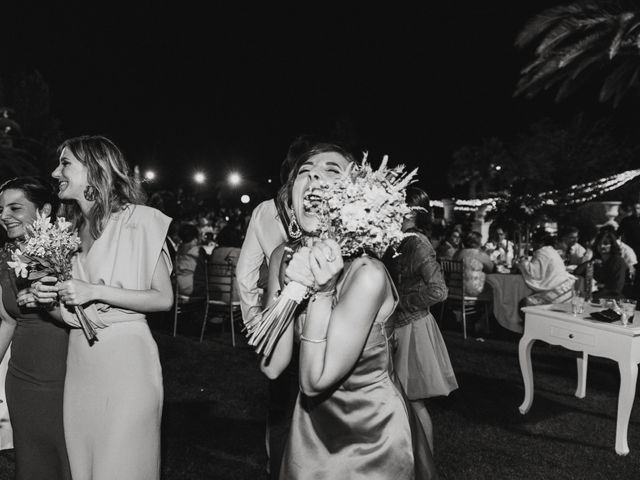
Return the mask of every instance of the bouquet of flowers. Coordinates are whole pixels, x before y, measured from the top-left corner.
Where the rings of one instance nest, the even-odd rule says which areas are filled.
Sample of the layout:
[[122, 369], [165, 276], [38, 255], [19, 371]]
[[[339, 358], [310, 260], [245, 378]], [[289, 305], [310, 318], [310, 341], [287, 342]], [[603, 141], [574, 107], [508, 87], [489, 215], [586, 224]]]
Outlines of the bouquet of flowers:
[[[406, 235], [402, 231], [403, 220], [412, 209], [406, 205], [406, 188], [412, 181], [418, 169], [407, 174], [403, 165], [392, 168], [387, 167], [388, 156], [384, 157], [379, 169], [374, 170], [368, 162], [366, 153], [361, 163], [352, 163], [350, 167], [333, 185], [321, 185], [304, 197], [307, 210], [315, 213], [321, 221], [317, 235], [322, 239], [334, 239], [340, 246], [343, 257], [369, 253], [379, 258], [390, 248], [396, 248]], [[245, 325], [249, 344], [255, 347], [257, 353], [270, 356], [277, 340], [293, 319], [297, 306], [312, 293], [307, 288], [295, 282], [290, 282], [283, 290], [277, 300], [263, 312]]]
[[[27, 229], [22, 249], [15, 249], [12, 253], [12, 261], [7, 262], [9, 266], [14, 269], [16, 276], [34, 281], [47, 276], [54, 276], [60, 281], [72, 279], [71, 268], [71, 259], [80, 248], [80, 240], [75, 230], [71, 230], [71, 223], [60, 217], [53, 224], [49, 217], [38, 212], [36, 220]], [[74, 312], [87, 339], [91, 343], [97, 339], [97, 335], [86, 314], [81, 306], [74, 306]]]

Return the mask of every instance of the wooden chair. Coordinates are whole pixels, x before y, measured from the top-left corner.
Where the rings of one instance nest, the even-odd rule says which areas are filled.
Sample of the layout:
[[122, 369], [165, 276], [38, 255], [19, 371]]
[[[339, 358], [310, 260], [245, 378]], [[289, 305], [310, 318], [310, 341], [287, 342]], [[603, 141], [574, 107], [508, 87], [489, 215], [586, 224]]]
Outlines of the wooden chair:
[[[230, 260], [224, 263], [210, 263], [208, 266], [208, 303], [211, 308], [223, 312], [225, 316], [228, 314], [231, 327], [232, 339], [232, 345], [236, 347], [235, 334], [235, 320], [241, 317], [240, 301], [237, 297], [236, 287], [235, 266]], [[202, 323], [202, 327], [200, 339], [203, 340], [207, 322], [206, 320]]]
[[[203, 270], [204, 283], [203, 290], [200, 295], [196, 295], [188, 296], [179, 294], [177, 282], [177, 276], [174, 272], [172, 275], [174, 282], [174, 309], [173, 332], [174, 338], [177, 334], [178, 316], [182, 313], [196, 310], [201, 308], [203, 311], [203, 322], [207, 321], [209, 309], [209, 293], [208, 282], [207, 263], [206, 259], [202, 259], [200, 265]], [[201, 335], [200, 341], [202, 341], [202, 337]]]
[[488, 306], [489, 300], [484, 300], [474, 296], [466, 295], [464, 285], [463, 273], [464, 269], [463, 261], [459, 260], [439, 259], [440, 263], [448, 290], [448, 297], [441, 305], [440, 319], [443, 319], [445, 304], [449, 303], [455, 313], [457, 311], [461, 312], [464, 339], [467, 339], [467, 328], [466, 319], [467, 315], [478, 313], [478, 305], [484, 304], [485, 323], [488, 331], [489, 324], [488, 311]]

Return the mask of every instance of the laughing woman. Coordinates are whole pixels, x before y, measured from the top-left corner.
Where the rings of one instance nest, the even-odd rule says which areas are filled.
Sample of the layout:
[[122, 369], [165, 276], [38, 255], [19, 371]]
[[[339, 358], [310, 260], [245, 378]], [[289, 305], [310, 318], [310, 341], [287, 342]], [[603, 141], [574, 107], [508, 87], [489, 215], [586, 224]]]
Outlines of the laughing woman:
[[[71, 480], [63, 429], [63, 394], [68, 338], [68, 330], [63, 323], [56, 321], [50, 313], [33, 305], [26, 306], [23, 301], [27, 294], [25, 280], [18, 279], [7, 263], [11, 258], [11, 246], [4, 248], [0, 256], [0, 281], [2, 293], [2, 301], [0, 305], [0, 356], [4, 355], [10, 341], [12, 345], [6, 382], [6, 397], [13, 429], [17, 480]], [[38, 212], [55, 217], [58, 201], [54, 190], [47, 180], [37, 177], [19, 177], [0, 185], [0, 218], [9, 238], [9, 245], [19, 245], [24, 239], [26, 228], [34, 222]]]
[[69, 307], [82, 305], [98, 332], [98, 341], [90, 345], [80, 329], [72, 329], [70, 335], [64, 401], [64, 424], [73, 480], [157, 480], [160, 473], [160, 425], [163, 395], [161, 369], [157, 349], [144, 314], [171, 309], [173, 295], [169, 274], [171, 266], [165, 241], [170, 219], [157, 210], [141, 205], [144, 197], [138, 182], [133, 178], [120, 150], [108, 139], [95, 135], [67, 140], [59, 147], [59, 164], [52, 175], [59, 183], [59, 197], [65, 203], [65, 217], [79, 229], [81, 251], [73, 260], [73, 279], [54, 286], [41, 285], [33, 292], [42, 303], [57, 295], [64, 306], [60, 310], [63, 320], [73, 326], [79, 326]]
[[[271, 378], [276, 378], [291, 361], [296, 336], [300, 344], [300, 390], [282, 463], [280, 478], [290, 480], [315, 479], [409, 479], [415, 477], [410, 428], [404, 401], [388, 375], [389, 355], [384, 325], [397, 303], [394, 289], [386, 270], [380, 261], [371, 257], [343, 258], [338, 244], [332, 240], [321, 241], [313, 236], [319, 219], [303, 205], [313, 189], [336, 180], [347, 168], [352, 158], [339, 145], [319, 144], [311, 147], [297, 170], [290, 175], [293, 220], [307, 236], [308, 247], [300, 248], [292, 257], [286, 269], [286, 277], [318, 291], [311, 298], [296, 328], [292, 324], [281, 337], [270, 359], [263, 359], [261, 369]], [[283, 280], [279, 277], [282, 249], [277, 249], [270, 263], [270, 292], [276, 292]]]

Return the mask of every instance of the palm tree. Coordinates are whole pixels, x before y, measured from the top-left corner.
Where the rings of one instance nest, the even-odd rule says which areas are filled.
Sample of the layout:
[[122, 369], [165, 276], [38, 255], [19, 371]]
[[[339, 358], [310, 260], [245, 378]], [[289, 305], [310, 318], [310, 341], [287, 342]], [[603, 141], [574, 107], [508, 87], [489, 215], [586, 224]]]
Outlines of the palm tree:
[[533, 17], [524, 27], [516, 39], [516, 46], [522, 48], [534, 45], [534, 59], [522, 70], [515, 94], [532, 97], [550, 89], [557, 89], [555, 101], [561, 101], [583, 84], [599, 75], [605, 75], [599, 97], [601, 102], [611, 101], [617, 106], [624, 95], [640, 84], [640, 11], [636, 6], [634, 11], [625, 11], [616, 6], [591, 1], [584, 3], [575, 3], [550, 8]]

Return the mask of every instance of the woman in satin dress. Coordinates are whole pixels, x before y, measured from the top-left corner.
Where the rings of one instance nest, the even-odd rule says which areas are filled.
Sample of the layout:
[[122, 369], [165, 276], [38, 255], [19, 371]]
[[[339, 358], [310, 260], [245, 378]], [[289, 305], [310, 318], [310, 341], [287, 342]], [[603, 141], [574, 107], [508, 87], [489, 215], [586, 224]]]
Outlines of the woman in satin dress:
[[54, 188], [47, 179], [39, 177], [18, 177], [4, 183], [0, 188], [0, 219], [11, 243], [0, 252], [0, 280], [2, 300], [0, 307], [0, 356], [4, 356], [11, 341], [11, 352], [5, 386], [10, 419], [13, 427], [13, 442], [15, 450], [15, 480], [71, 480], [71, 476], [63, 428], [63, 399], [69, 331], [65, 324], [53, 318], [48, 311], [34, 304], [26, 305], [24, 301], [27, 294], [28, 280], [18, 277], [7, 263], [11, 258], [12, 245], [19, 247], [28, 226], [35, 221], [38, 212], [54, 217], [59, 203]]
[[[316, 289], [317, 293], [311, 297], [296, 327], [292, 324], [281, 337], [271, 357], [261, 359], [261, 369], [270, 378], [276, 378], [292, 360], [295, 336], [299, 338], [300, 390], [281, 467], [280, 478], [289, 480], [316, 479], [336, 480], [341, 479], [414, 479], [414, 466], [411, 433], [405, 401], [389, 376], [389, 350], [384, 324], [395, 308], [396, 300], [395, 290], [383, 265], [379, 260], [366, 256], [343, 260], [338, 244], [330, 239], [322, 241], [308, 237], [306, 245], [292, 255], [286, 268], [286, 278]], [[320, 143], [309, 150], [307, 157], [291, 175], [292, 218], [304, 233], [316, 231], [318, 219], [304, 204], [305, 196], [322, 183], [329, 183], [343, 173], [352, 158], [338, 146]], [[269, 289], [273, 293], [280, 288], [279, 270], [285, 250], [279, 247], [271, 257]]]
[[171, 262], [165, 242], [170, 219], [159, 211], [141, 204], [144, 199], [139, 183], [134, 179], [120, 150], [108, 139], [98, 136], [87, 136], [67, 140], [59, 148], [59, 165], [51, 175], [60, 182], [58, 195], [65, 204], [64, 216], [79, 230], [82, 251], [73, 258], [73, 279], [54, 285], [48, 284], [46, 278], [31, 290], [41, 303], [58, 298], [63, 305], [59, 311], [64, 321], [73, 326], [79, 326], [71, 308], [81, 304], [97, 331], [98, 340], [90, 344], [79, 328], [73, 328], [70, 333], [64, 401], [64, 426], [73, 480], [157, 480], [160, 475], [160, 424], [163, 398], [162, 377], [157, 347], [147, 324], [145, 313], [170, 310], [173, 298], [170, 276]]

